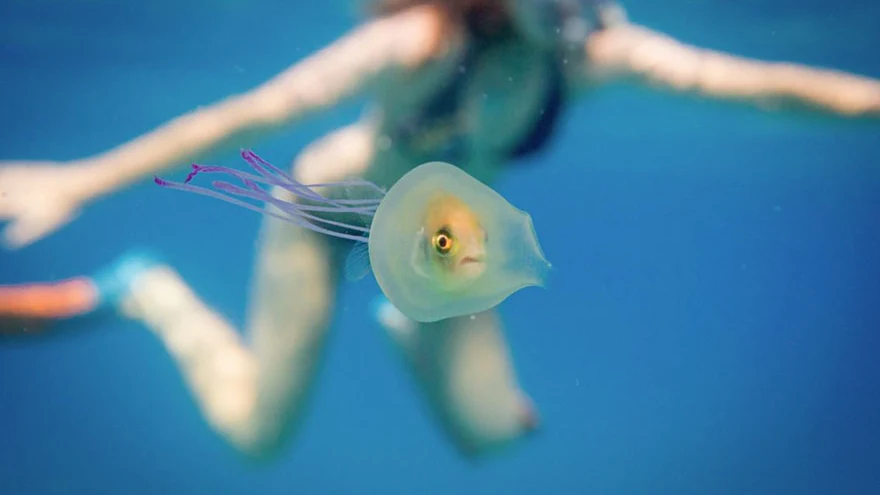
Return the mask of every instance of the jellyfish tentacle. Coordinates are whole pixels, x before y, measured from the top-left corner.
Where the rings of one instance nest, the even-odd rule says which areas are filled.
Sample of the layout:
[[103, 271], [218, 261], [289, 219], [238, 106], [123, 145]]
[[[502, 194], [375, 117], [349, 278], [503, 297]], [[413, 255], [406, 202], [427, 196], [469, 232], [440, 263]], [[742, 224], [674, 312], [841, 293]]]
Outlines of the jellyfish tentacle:
[[[370, 232], [368, 228], [355, 226], [350, 224], [332, 220], [307, 213], [308, 209], [295, 202], [289, 202], [276, 198], [260, 189], [253, 191], [249, 191], [229, 183], [220, 181], [215, 181], [211, 184], [217, 189], [228, 193], [263, 201], [287, 212], [295, 212], [296, 216], [305, 218], [315, 222], [321, 222], [326, 224], [367, 233]], [[353, 213], [364, 213], [361, 209], [357, 208], [347, 209], [342, 212], [339, 208], [315, 207], [320, 209], [314, 211]]]
[[[366, 187], [376, 192], [383, 197], [385, 193], [384, 189], [371, 182], [360, 180], [345, 180], [333, 183], [317, 184], [304, 184], [299, 182], [290, 175], [282, 170], [267, 162], [250, 150], [242, 150], [241, 155], [244, 160], [259, 173], [276, 185], [283, 187], [287, 186], [292, 189], [288, 189], [295, 194], [299, 194], [310, 199], [328, 201], [332, 204], [345, 204], [339, 200], [332, 200], [321, 195], [312, 189], [316, 187]], [[274, 173], [274, 175], [270, 174], [266, 169]]]
[[346, 180], [334, 183], [316, 184], [301, 184], [284, 171], [267, 162], [250, 150], [242, 150], [241, 155], [250, 165], [255, 167], [259, 172], [261, 169], [261, 165], [271, 170], [277, 175], [292, 183], [300, 185], [307, 188], [338, 185], [349, 186], [361, 186], [369, 188], [383, 195], [386, 191], [374, 183], [363, 180]]
[[[183, 183], [187, 184], [197, 175], [202, 173], [207, 174], [217, 173], [231, 175], [241, 180], [253, 191], [262, 190], [257, 183], [269, 183], [261, 177], [255, 176], [226, 167], [214, 166], [208, 166], [193, 164], [194, 171], [189, 174]], [[374, 212], [381, 200], [333, 200], [341, 206], [360, 207], [364, 213], [369, 213]], [[331, 206], [326, 207], [302, 204], [302, 210], [323, 212], [330, 211], [335, 211], [339, 208]], [[323, 196], [310, 196], [305, 199], [316, 199], [323, 200]], [[223, 182], [231, 187], [235, 187], [227, 182]]]
[[[352, 214], [372, 219], [382, 199], [331, 199], [315, 191], [315, 187], [364, 187], [384, 195], [384, 190], [371, 182], [360, 180], [348, 180], [334, 183], [318, 184], [303, 184], [248, 150], [243, 150], [240, 155], [259, 175], [252, 174], [226, 167], [194, 164], [183, 183], [173, 182], [155, 177], [154, 182], [162, 187], [194, 193], [218, 199], [256, 212], [265, 214], [323, 234], [358, 242], [368, 242], [370, 226], [360, 226], [350, 222], [341, 222], [313, 214], [318, 213]], [[225, 174], [241, 180], [244, 187], [224, 181], [212, 181], [213, 189], [189, 184], [196, 176], [202, 174]], [[294, 195], [294, 200], [286, 200], [275, 197], [260, 184], [281, 187]], [[261, 201], [267, 206], [260, 207], [233, 196]], [[355, 234], [334, 230], [330, 227], [361, 233]], [[304, 204], [296, 199], [313, 202], [318, 204]]]
[[[338, 212], [343, 211], [347, 213], [356, 213], [372, 215], [375, 211], [377, 207], [369, 206], [350, 206], [344, 205], [340, 207], [328, 206], [320, 206], [300, 203], [296, 203], [298, 209], [302, 211], [325, 212]], [[251, 182], [246, 182], [247, 190], [240, 187], [224, 181], [213, 181], [212, 185], [218, 188], [222, 187], [227, 192], [234, 194], [251, 197], [253, 193], [261, 196], [253, 199], [264, 199], [266, 192], [256, 184]], [[281, 201], [278, 198], [272, 198]]]

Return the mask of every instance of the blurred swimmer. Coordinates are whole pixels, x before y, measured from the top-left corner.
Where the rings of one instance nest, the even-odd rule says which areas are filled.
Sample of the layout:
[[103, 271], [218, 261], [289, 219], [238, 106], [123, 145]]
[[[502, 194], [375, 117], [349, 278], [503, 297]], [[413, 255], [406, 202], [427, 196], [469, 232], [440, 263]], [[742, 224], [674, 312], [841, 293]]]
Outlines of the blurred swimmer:
[[[589, 89], [616, 82], [636, 81], [655, 88], [759, 106], [814, 111], [851, 118], [877, 118], [880, 113], [880, 81], [788, 63], [761, 62], [689, 46], [660, 33], [629, 23], [620, 6], [604, 0], [377, 0], [372, 19], [253, 90], [198, 109], [104, 153], [67, 163], [7, 162], [0, 171], [0, 216], [10, 221], [3, 238], [11, 248], [29, 244], [69, 222], [84, 204], [159, 173], [264, 135], [368, 91], [376, 95], [374, 113], [311, 144], [294, 160], [292, 174], [300, 183], [319, 184], [357, 178], [388, 188], [417, 164], [438, 160], [454, 163], [479, 180], [490, 184], [508, 163], [547, 147], [565, 108]], [[173, 268], [146, 255], [128, 254], [93, 280], [96, 307], [111, 305], [151, 329], [177, 361], [184, 377], [211, 425], [246, 452], [269, 454], [295, 429], [324, 347], [348, 244], [267, 215], [263, 221], [246, 345], [231, 326], [202, 302]], [[497, 315], [493, 311], [417, 325], [383, 302], [377, 311], [379, 319], [397, 345], [440, 422], [460, 451], [476, 455], [515, 440], [536, 427], [538, 417], [518, 384]], [[276, 186], [273, 196], [291, 202], [290, 192]]]

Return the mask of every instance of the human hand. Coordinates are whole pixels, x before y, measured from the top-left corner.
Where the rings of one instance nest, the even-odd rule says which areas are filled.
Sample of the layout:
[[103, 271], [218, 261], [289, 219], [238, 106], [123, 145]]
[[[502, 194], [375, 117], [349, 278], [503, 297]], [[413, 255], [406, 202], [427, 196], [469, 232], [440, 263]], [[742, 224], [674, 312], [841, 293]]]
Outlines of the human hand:
[[42, 161], [0, 161], [0, 222], [6, 222], [0, 241], [8, 249], [17, 249], [28, 245], [44, 237], [68, 223], [78, 214], [83, 198], [76, 193], [75, 168], [58, 162]]

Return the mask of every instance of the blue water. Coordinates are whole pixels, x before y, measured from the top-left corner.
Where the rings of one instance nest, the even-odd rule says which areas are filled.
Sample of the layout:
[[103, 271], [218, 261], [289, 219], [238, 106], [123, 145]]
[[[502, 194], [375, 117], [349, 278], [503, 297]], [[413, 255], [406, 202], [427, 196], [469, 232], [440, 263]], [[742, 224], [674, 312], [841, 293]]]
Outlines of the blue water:
[[[397, 356], [368, 316], [367, 302], [378, 291], [373, 281], [348, 286], [315, 396], [300, 434], [278, 459], [262, 465], [246, 461], [208, 429], [161, 345], [142, 327], [113, 319], [51, 339], [0, 347], [0, 494], [276, 493], [795, 494], [880, 494], [880, 423], [880, 128], [822, 119], [805, 120], [630, 88], [613, 88], [575, 106], [551, 151], [517, 168], [495, 186], [516, 205], [532, 213], [546, 253], [557, 268], [547, 290], [523, 290], [502, 305], [519, 377], [539, 408], [544, 425], [541, 433], [501, 455], [473, 464], [461, 459], [440, 434]], [[151, 2], [2, 0], [0, 9], [0, 158], [71, 159], [104, 150], [194, 107], [249, 88], [338, 36], [358, 20], [356, 9], [345, 0], [318, 4], [280, 0], [155, 0]], [[47, 280], [91, 272], [132, 246], [149, 245], [176, 267], [204, 298], [241, 328], [259, 216], [198, 197], [174, 194], [145, 183], [89, 206], [76, 223], [23, 251], [0, 253], [0, 283]], [[632, 19], [696, 44], [750, 56], [822, 65], [879, 77], [880, 7], [873, 1], [632, 0], [626, 3]], [[259, 154], [283, 165], [311, 140], [359, 115], [356, 101], [258, 145]], [[217, 162], [238, 166], [234, 153]]]

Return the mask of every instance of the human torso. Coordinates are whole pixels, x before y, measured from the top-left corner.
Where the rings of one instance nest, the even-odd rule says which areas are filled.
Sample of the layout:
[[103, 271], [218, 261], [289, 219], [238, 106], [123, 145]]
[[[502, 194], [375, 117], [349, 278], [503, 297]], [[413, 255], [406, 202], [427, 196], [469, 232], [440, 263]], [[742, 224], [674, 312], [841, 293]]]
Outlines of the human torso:
[[394, 74], [383, 87], [371, 118], [375, 119], [377, 153], [375, 160], [378, 167], [371, 167], [370, 177], [380, 183], [392, 183], [410, 169], [424, 162], [438, 160], [455, 164], [480, 180], [489, 182], [502, 166], [522, 153], [524, 144], [540, 148], [548, 138], [535, 130], [538, 124], [545, 125], [549, 120], [543, 113], [560, 109], [547, 106], [560, 106], [566, 87], [564, 63], [556, 54], [514, 37], [475, 47], [466, 34], [450, 39], [447, 51], [416, 71]]

